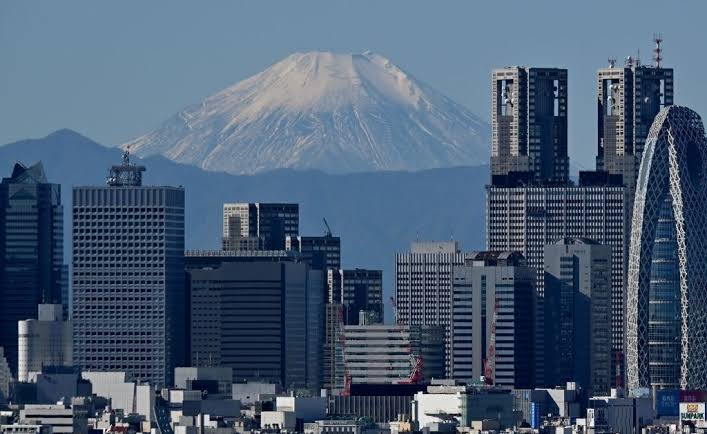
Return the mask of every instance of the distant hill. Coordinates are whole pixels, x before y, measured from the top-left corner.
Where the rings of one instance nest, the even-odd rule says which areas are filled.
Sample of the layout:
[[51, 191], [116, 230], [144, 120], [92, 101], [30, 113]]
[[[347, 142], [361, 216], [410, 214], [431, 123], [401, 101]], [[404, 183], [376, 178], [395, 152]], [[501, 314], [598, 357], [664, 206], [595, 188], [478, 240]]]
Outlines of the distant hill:
[[342, 54], [327, 52], [294, 53], [262, 72], [212, 95], [172, 116], [156, 129], [123, 145], [141, 156], [162, 155], [174, 161], [212, 170], [238, 174], [247, 174], [284, 168], [321, 170], [328, 173], [343, 173], [384, 170], [415, 170], [444, 167], [481, 165], [488, 161], [490, 129], [486, 122], [461, 105], [422, 82], [381, 55], [369, 52], [358, 54]]
[[[155, 185], [183, 185], [186, 190], [186, 244], [189, 249], [219, 248], [220, 244], [222, 203], [230, 201], [288, 201], [300, 203], [301, 232], [305, 235], [318, 235], [324, 232], [322, 217], [326, 217], [335, 235], [342, 236], [342, 258], [344, 266], [379, 268], [384, 270], [386, 298], [393, 292], [394, 252], [407, 250], [414, 239], [457, 239], [466, 251], [484, 248], [484, 186], [488, 176], [488, 167], [434, 169], [417, 172], [376, 172], [336, 175], [313, 171], [280, 170], [252, 175], [234, 175], [205, 171], [192, 166], [178, 164], [161, 157], [148, 157], [141, 161], [148, 168], [143, 182]], [[69, 259], [71, 228], [71, 186], [76, 185], [100, 185], [104, 182], [108, 167], [119, 162], [121, 150], [114, 148], [106, 148], [71, 130], [61, 130], [41, 139], [20, 141], [0, 147], [0, 176], [9, 176], [15, 160], [30, 164], [39, 160], [43, 161], [49, 181], [62, 184], [62, 198], [65, 208], [66, 253]]]

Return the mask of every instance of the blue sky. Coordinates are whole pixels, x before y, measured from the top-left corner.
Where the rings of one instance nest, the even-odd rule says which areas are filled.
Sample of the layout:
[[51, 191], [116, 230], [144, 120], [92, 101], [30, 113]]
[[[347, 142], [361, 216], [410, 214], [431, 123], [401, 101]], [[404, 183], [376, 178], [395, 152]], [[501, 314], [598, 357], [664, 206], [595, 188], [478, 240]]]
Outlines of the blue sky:
[[400, 0], [378, 1], [224, 1], [68, 1], [0, 0], [0, 143], [41, 136], [60, 128], [72, 128], [104, 144], [119, 143], [150, 130], [177, 110], [269, 66], [292, 52], [316, 50], [343, 52], [376, 51], [485, 118], [489, 119], [489, 78], [492, 67], [511, 65], [559, 66], [569, 68], [570, 155], [580, 167], [592, 167], [596, 143], [595, 74], [609, 56], [621, 59], [640, 51], [643, 62], [650, 62], [653, 32], [664, 35], [664, 63], [676, 69], [676, 102], [691, 107], [707, 117], [707, 29], [707, 1], [684, 1], [428, 1]]

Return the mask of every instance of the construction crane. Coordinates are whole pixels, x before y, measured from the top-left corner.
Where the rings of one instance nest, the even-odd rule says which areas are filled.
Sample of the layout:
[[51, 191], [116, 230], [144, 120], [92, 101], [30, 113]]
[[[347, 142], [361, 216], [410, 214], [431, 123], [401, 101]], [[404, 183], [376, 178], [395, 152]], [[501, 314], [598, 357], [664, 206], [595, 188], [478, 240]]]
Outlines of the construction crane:
[[[422, 355], [416, 356], [413, 355], [410, 343], [410, 337], [408, 337], [408, 344], [406, 347], [410, 359], [411, 371], [409, 375], [406, 379], [401, 380], [396, 384], [417, 384], [423, 380], [423, 371], [424, 361]], [[390, 300], [396, 321], [396, 325], [400, 325], [397, 314], [397, 307], [395, 297], [390, 297]], [[405, 340], [405, 336], [402, 328], [400, 331], [402, 340]]]
[[325, 217], [323, 217], [323, 222], [325, 226], [325, 237], [330, 237], [332, 236], [332, 232], [330, 227]]
[[351, 376], [348, 370], [346, 352], [346, 342], [344, 330], [344, 316], [343, 307], [340, 307], [338, 314], [339, 340], [340, 339], [342, 354], [344, 383], [343, 386], [342, 396], [350, 396], [351, 390]]
[[496, 298], [492, 315], [491, 332], [486, 357], [484, 364], [484, 382], [488, 385], [494, 385], [495, 367], [495, 350], [496, 328], [498, 305], [498, 298]]

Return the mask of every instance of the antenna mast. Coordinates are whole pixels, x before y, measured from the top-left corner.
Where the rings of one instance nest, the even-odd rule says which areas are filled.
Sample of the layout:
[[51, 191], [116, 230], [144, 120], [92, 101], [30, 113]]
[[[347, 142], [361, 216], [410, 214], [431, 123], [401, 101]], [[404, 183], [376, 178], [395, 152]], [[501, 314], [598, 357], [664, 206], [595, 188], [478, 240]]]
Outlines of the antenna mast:
[[654, 54], [653, 58], [656, 68], [661, 68], [661, 61], [663, 60], [661, 43], [664, 41], [662, 35], [656, 33], [653, 37], [655, 43]]

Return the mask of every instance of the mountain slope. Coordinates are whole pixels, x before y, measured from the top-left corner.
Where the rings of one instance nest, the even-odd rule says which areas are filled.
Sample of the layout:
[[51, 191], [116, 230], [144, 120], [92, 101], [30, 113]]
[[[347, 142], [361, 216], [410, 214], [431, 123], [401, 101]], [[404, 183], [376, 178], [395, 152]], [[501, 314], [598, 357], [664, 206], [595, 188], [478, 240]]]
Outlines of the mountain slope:
[[487, 161], [489, 126], [465, 108], [419, 81], [383, 57], [374, 53], [354, 54], [335, 54], [326, 52], [295, 53], [262, 72], [213, 95], [173, 116], [156, 130], [122, 145], [141, 156], [160, 154], [174, 161], [193, 165], [209, 170], [237, 173], [253, 173], [280, 168], [317, 169], [332, 173], [380, 170], [414, 170], [439, 167], [482, 165]]
[[[416, 239], [457, 239], [466, 250], [483, 249], [484, 198], [484, 185], [488, 176], [488, 167], [434, 169], [418, 172], [383, 172], [331, 175], [316, 171], [281, 170], [254, 175], [231, 175], [204, 171], [194, 167], [174, 163], [161, 157], [150, 157], [141, 161], [147, 168], [144, 179], [146, 185], [184, 185], [186, 193], [186, 244], [188, 249], [215, 249], [220, 246], [222, 203], [242, 201], [287, 201], [300, 203], [300, 228], [303, 235], [317, 235], [323, 233], [322, 217], [326, 217], [335, 234], [342, 237], [342, 260], [345, 267], [370, 267], [384, 270], [386, 301], [393, 288], [394, 253], [408, 250], [410, 242]], [[71, 246], [71, 186], [76, 185], [103, 185], [109, 166], [120, 162], [120, 150], [102, 146], [70, 130], [61, 130], [41, 139], [22, 141], [0, 147], [0, 177], [8, 177], [16, 160], [29, 164], [42, 160], [49, 181], [62, 184], [62, 199], [65, 210], [65, 253], [68, 262]]]

